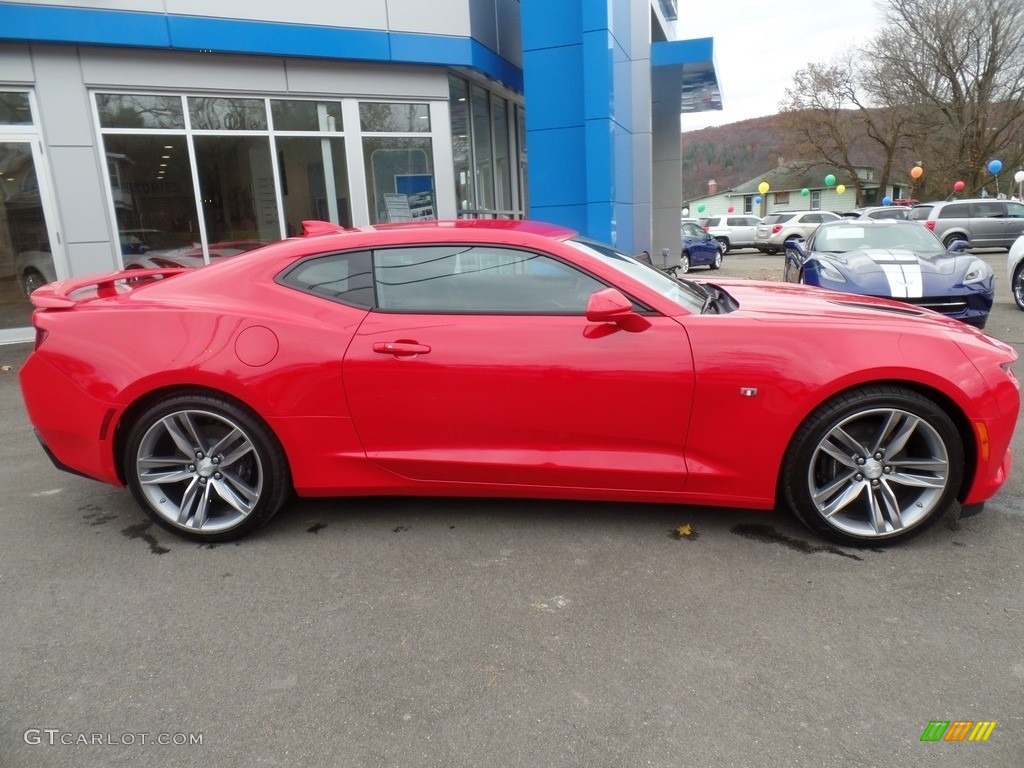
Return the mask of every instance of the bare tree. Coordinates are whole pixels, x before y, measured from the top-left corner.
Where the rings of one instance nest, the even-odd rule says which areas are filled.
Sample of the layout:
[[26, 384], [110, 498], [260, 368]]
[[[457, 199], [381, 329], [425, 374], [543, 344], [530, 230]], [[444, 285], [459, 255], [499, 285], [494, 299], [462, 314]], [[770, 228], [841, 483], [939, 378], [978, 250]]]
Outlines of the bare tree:
[[918, 196], [946, 197], [957, 179], [965, 182], [967, 193], [976, 193], [995, 180], [987, 167], [992, 158], [1002, 161], [1001, 190], [1008, 189], [1015, 169], [1024, 166], [1024, 2], [1020, 0], [879, 0], [886, 27], [860, 51], [855, 50], [829, 64], [812, 64], [798, 73], [779, 110], [792, 116], [794, 132], [821, 160], [850, 171], [863, 138], [873, 141], [882, 158], [880, 185], [888, 185], [891, 176], [900, 178], [920, 161], [926, 172], [917, 185]]
[[866, 49], [868, 58], [889, 77], [894, 95], [911, 113], [914, 152], [925, 165], [925, 190], [933, 196], [946, 196], [955, 180], [963, 180], [969, 192], [976, 193], [992, 178], [986, 166], [991, 159], [1000, 158], [1008, 170], [1024, 161], [1021, 132], [1024, 115], [1024, 4], [1019, 0], [887, 0], [886, 29]]
[[[805, 144], [813, 149], [818, 158], [849, 173], [854, 182], [858, 205], [863, 203], [862, 182], [857, 173], [858, 167], [868, 164], [867, 156], [880, 154], [882, 160], [878, 184], [883, 190], [888, 184], [895, 160], [899, 153], [906, 150], [909, 126], [908, 115], [902, 104], [887, 87], [888, 79], [876, 65], [865, 66], [860, 51], [853, 50], [836, 59], [829, 65], [811, 64], [796, 74], [793, 87], [785, 91], [786, 100], [780, 106], [780, 111], [793, 116], [792, 128]], [[868, 153], [873, 144], [877, 153]]]

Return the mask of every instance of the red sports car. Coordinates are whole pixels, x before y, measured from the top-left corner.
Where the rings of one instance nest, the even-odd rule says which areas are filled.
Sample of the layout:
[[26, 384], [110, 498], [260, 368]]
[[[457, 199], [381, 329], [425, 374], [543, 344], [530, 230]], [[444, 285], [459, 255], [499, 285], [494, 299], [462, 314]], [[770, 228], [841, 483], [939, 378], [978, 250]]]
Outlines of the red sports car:
[[905, 304], [795, 285], [737, 280], [676, 280], [613, 249], [553, 226], [521, 221], [423, 222], [352, 230], [311, 222], [303, 235], [197, 269], [138, 270], [59, 281], [34, 291], [36, 345], [20, 375], [28, 413], [44, 447], [58, 467], [129, 489], [153, 521], [188, 538], [212, 543], [245, 535], [269, 519], [290, 496], [429, 495], [618, 500], [772, 509], [781, 502], [818, 533], [848, 544], [871, 544], [917, 532], [956, 502], [976, 506], [992, 496], [1007, 479], [1019, 399], [1012, 348], [964, 324]]

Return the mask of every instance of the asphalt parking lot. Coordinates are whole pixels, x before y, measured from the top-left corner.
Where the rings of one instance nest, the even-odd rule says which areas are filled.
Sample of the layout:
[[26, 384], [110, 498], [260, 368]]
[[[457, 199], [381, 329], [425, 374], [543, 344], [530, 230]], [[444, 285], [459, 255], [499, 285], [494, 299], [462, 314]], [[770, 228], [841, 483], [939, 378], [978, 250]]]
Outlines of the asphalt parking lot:
[[[30, 432], [15, 376], [29, 348], [0, 346], [0, 418], [6, 426], [0, 457], [0, 766], [395, 766], [575, 766], [619, 768], [626, 766], [1024, 766], [1024, 470], [1022, 466], [981, 515], [951, 516], [906, 545], [862, 550], [834, 547], [813, 536], [786, 514], [637, 504], [402, 499], [293, 501], [267, 527], [240, 543], [208, 547], [185, 542], [148, 523], [126, 492], [52, 469]], [[1024, 314], [1013, 305], [1005, 279], [1005, 253], [993, 252], [998, 301], [987, 331], [1024, 352]], [[996, 722], [986, 742], [922, 742], [933, 721]], [[741, 251], [728, 254], [720, 275], [767, 278], [781, 272], [781, 259]], [[1018, 427], [1015, 455], [1024, 457], [1024, 427]], [[690, 539], [670, 535], [680, 524], [693, 527]]]

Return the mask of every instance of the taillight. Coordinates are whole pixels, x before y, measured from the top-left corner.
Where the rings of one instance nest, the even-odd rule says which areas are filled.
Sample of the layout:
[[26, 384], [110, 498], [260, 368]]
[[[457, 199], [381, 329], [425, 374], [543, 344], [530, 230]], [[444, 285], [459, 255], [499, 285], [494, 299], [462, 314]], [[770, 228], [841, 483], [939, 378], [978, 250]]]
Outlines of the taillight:
[[780, 224], [775, 224], [772, 228], [772, 233], [775, 234], [779, 233], [782, 229], [782, 225]]
[[708, 232], [710, 229], [710, 227], [708, 226], [704, 226], [703, 229], [704, 231]]
[[925, 223], [926, 228], [930, 230], [934, 231], [935, 227], [935, 221], [933, 220], [926, 220]]
[[45, 340], [48, 335], [48, 331], [42, 328], [36, 327], [35, 332], [35, 344], [34, 348], [37, 352]]

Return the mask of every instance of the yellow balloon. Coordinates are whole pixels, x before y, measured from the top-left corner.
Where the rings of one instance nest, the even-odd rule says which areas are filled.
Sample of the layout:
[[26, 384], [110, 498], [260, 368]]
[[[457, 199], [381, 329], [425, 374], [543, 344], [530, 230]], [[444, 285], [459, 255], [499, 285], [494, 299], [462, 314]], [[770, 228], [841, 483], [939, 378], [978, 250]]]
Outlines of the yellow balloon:
[[769, 185], [767, 181], [763, 181], [758, 185], [758, 190], [762, 195], [766, 193], [769, 189]]
[[840, 195], [844, 193], [846, 189], [845, 185], [839, 184], [836, 188], [836, 192]]

